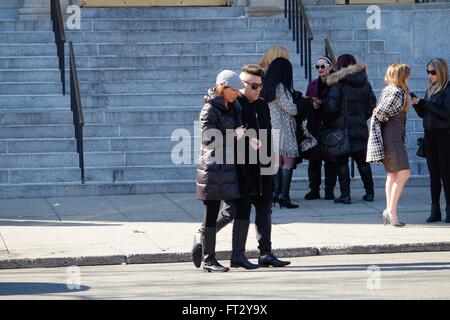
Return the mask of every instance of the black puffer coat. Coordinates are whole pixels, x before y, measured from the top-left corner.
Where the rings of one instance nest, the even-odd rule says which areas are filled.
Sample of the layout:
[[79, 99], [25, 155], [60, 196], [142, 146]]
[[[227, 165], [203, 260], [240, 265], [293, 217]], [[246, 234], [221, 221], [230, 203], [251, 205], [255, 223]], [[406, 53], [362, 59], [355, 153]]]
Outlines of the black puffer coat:
[[424, 129], [428, 130], [439, 129], [446, 129], [450, 128], [450, 83], [447, 83], [446, 87], [439, 92], [429, 97], [426, 92], [424, 99], [420, 99], [419, 104], [414, 107], [419, 117], [423, 118], [423, 123]]
[[351, 147], [351, 152], [354, 152], [366, 149], [369, 134], [367, 120], [371, 117], [373, 110], [376, 106], [376, 97], [367, 78], [366, 70], [367, 66], [362, 64], [355, 64], [342, 69], [337, 72], [330, 75], [327, 79], [327, 85], [332, 86], [329, 92], [328, 101], [324, 109], [322, 130], [335, 129], [345, 129], [344, 91], [347, 95], [348, 115], [348, 128]]
[[[197, 197], [201, 200], [227, 200], [239, 198], [239, 192], [235, 161], [237, 157], [231, 157], [231, 161], [226, 161], [227, 154], [234, 154], [235, 144], [235, 137], [233, 143], [227, 145], [226, 130], [232, 135], [235, 129], [241, 125], [241, 109], [239, 103], [235, 102], [226, 109], [223, 98], [217, 95], [212, 88], [205, 98], [205, 104], [200, 114], [200, 125], [202, 144], [197, 166]], [[216, 139], [213, 132], [217, 130], [220, 132], [223, 143], [221, 146], [217, 146], [213, 143]], [[224, 155], [218, 160], [220, 152]]]

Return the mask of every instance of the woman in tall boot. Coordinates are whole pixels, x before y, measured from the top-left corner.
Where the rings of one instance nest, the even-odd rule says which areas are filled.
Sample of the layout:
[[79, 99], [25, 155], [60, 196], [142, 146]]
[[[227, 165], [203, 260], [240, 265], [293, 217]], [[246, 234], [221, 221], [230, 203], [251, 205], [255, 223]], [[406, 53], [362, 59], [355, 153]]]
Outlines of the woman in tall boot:
[[[237, 74], [229, 70], [224, 70], [217, 76], [215, 88], [209, 90], [205, 100], [205, 104], [200, 114], [200, 124], [202, 144], [197, 167], [197, 197], [203, 201], [205, 214], [200, 237], [202, 252], [193, 252], [193, 260], [196, 267], [200, 267], [199, 262], [203, 259], [202, 267], [207, 272], [227, 272], [229, 268], [222, 266], [215, 258], [216, 237], [216, 224], [222, 200], [232, 201], [240, 197], [237, 176], [235, 158], [226, 155], [234, 154], [235, 143], [227, 144], [228, 141], [236, 141], [244, 136], [245, 130], [241, 125], [241, 114], [240, 105], [235, 102], [239, 95], [239, 91], [244, 85]], [[229, 133], [234, 133], [232, 138], [227, 137]]]
[[290, 197], [290, 189], [295, 161], [299, 155], [296, 134], [296, 121], [294, 117], [297, 113], [297, 107], [293, 100], [293, 73], [292, 64], [286, 58], [276, 58], [269, 66], [264, 81], [262, 96], [269, 105], [272, 128], [272, 132], [279, 133], [274, 135], [273, 144], [274, 151], [279, 153], [279, 169], [278, 174], [279, 178], [278, 182], [281, 188], [281, 192], [278, 198], [280, 207], [293, 208], [298, 208], [298, 205], [291, 202]]
[[446, 223], [450, 223], [450, 117], [450, 92], [448, 64], [443, 58], [433, 58], [427, 65], [427, 71], [429, 82], [429, 87], [423, 99], [412, 97], [412, 103], [419, 117], [423, 118], [423, 124], [425, 131], [425, 153], [430, 176], [431, 203], [431, 213], [426, 222], [434, 222], [441, 221], [440, 197], [442, 185], [443, 185], [446, 202]]

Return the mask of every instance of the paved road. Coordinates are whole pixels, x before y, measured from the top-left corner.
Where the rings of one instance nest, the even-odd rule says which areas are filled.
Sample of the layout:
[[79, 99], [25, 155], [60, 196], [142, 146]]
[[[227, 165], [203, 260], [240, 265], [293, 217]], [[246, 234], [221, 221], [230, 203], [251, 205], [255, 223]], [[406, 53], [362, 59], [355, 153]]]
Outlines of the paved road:
[[321, 256], [291, 259], [292, 265], [282, 269], [260, 269], [252, 271], [236, 269], [224, 274], [210, 274], [194, 269], [191, 263], [88, 267], [74, 268], [0, 270], [0, 300], [5, 299], [231, 299], [395, 299], [450, 299], [450, 252], [397, 254]]

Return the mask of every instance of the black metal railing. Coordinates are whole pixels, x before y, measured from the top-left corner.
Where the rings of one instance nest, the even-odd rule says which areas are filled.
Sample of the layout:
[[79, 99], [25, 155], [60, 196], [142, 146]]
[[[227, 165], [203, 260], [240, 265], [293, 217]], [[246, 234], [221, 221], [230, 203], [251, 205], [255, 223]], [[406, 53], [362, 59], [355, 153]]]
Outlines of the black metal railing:
[[[76, 64], [76, 60], [73, 42], [69, 41], [70, 84], [70, 93], [71, 109], [73, 116], [73, 122], [75, 129], [76, 148], [79, 158], [79, 167], [81, 171], [81, 181], [84, 185], [85, 180], [84, 159], [83, 129], [84, 125], [84, 119], [80, 93], [79, 86], [77, 69]], [[59, 60], [59, 66], [61, 73], [61, 80], [64, 96], [66, 91], [65, 80], [65, 44], [66, 40], [65, 35], [63, 19], [60, 3], [60, 0], [51, 0], [51, 18], [53, 22], [53, 29], [55, 36], [55, 40], [57, 47], [57, 52]]]
[[70, 70], [70, 76], [71, 108], [73, 115], [73, 120], [75, 128], [75, 135], [77, 147], [77, 152], [79, 156], [79, 165], [81, 172], [81, 180], [83, 184], [85, 180], [84, 171], [84, 157], [83, 134], [84, 118], [83, 113], [80, 94], [79, 86], [76, 63], [75, 54], [72, 41], [69, 41], [69, 48]]
[[65, 35], [63, 19], [61, 11], [60, 0], [50, 0], [51, 14], [51, 19], [53, 23], [53, 29], [55, 37], [55, 44], [56, 44], [59, 63], [60, 74], [62, 87], [62, 93], [64, 96], [66, 92], [65, 83], [65, 44], [66, 40]]
[[297, 54], [300, 54], [300, 64], [304, 67], [305, 73], [305, 79], [312, 80], [312, 62], [311, 58], [312, 52], [311, 45], [312, 47], [313, 34], [306, 12], [305, 8], [301, 0], [285, 0], [285, 17], [288, 18], [289, 26], [289, 30], [292, 30], [292, 38], [296, 43]]
[[333, 70], [337, 70], [337, 66], [336, 57], [330, 41], [330, 40], [326, 38], [324, 39], [325, 55], [327, 56], [331, 59], [333, 68]]

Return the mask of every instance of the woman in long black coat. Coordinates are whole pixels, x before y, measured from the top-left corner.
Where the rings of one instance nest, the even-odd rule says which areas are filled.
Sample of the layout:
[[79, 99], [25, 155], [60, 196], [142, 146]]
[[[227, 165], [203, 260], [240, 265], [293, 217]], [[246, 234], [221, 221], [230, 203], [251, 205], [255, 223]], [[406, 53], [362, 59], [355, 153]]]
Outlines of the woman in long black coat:
[[341, 196], [335, 200], [336, 203], [351, 204], [350, 191], [350, 174], [348, 164], [350, 155], [355, 160], [363, 182], [366, 193], [362, 199], [366, 201], [374, 201], [374, 187], [372, 173], [370, 164], [366, 162], [367, 143], [369, 134], [367, 122], [376, 106], [376, 97], [368, 80], [366, 70], [368, 66], [361, 64], [356, 64], [356, 59], [349, 54], [338, 56], [337, 63], [339, 70], [328, 77], [327, 83], [331, 87], [328, 97], [328, 102], [324, 110], [323, 129], [345, 129], [345, 100], [347, 100], [347, 110], [348, 130], [351, 149], [349, 154], [337, 158], [338, 175], [341, 192]]
[[432, 204], [431, 207], [431, 213], [426, 222], [435, 222], [442, 220], [440, 202], [441, 189], [443, 184], [446, 203], [446, 217], [445, 222], [450, 224], [450, 120], [450, 93], [449, 70], [447, 62], [441, 58], [433, 58], [427, 65], [427, 72], [429, 80], [429, 87], [423, 99], [414, 97], [412, 103], [419, 117], [423, 118], [423, 123], [425, 134], [425, 153], [430, 175], [430, 187]]
[[[200, 124], [202, 143], [197, 168], [197, 193], [198, 199], [203, 201], [205, 212], [201, 236], [202, 248], [203, 252], [198, 255], [193, 256], [193, 263], [199, 268], [203, 253], [203, 270], [210, 271], [225, 272], [230, 270], [218, 263], [215, 257], [216, 235], [216, 221], [219, 213], [222, 200], [231, 200], [239, 198], [239, 191], [235, 160], [234, 156], [235, 141], [243, 136], [245, 131], [241, 126], [241, 113], [240, 106], [236, 101], [240, 89], [244, 86], [238, 75], [232, 71], [224, 70], [218, 75], [215, 88], [209, 90], [205, 100], [205, 104], [200, 114]], [[228, 140], [233, 142], [227, 144]]]

